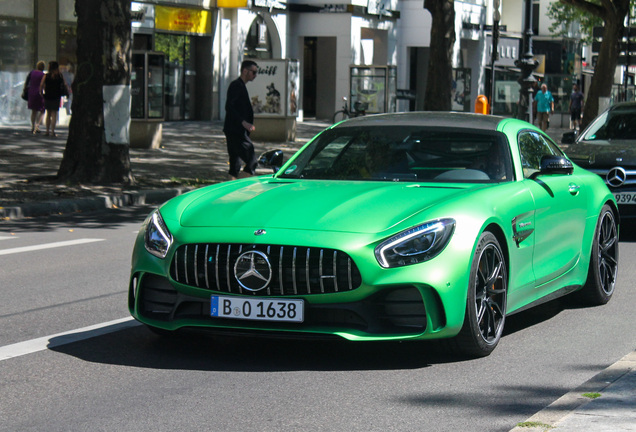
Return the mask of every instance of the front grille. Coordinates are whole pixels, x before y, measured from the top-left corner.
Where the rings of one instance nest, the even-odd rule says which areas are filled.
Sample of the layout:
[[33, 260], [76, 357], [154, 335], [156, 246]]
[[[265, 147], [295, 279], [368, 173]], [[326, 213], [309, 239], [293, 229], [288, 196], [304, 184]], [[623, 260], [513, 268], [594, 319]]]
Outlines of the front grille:
[[[350, 257], [344, 252], [331, 249], [313, 248], [296, 246], [236, 244], [189, 244], [180, 246], [174, 255], [170, 271], [172, 279], [185, 285], [222, 292], [240, 294], [251, 294], [258, 296], [303, 295], [344, 292], [358, 288], [361, 284], [361, 278], [358, 268]], [[265, 289], [254, 291], [245, 290], [238, 282], [234, 274], [234, 268], [237, 258], [246, 251], [258, 251], [267, 255], [272, 271], [271, 280]]]

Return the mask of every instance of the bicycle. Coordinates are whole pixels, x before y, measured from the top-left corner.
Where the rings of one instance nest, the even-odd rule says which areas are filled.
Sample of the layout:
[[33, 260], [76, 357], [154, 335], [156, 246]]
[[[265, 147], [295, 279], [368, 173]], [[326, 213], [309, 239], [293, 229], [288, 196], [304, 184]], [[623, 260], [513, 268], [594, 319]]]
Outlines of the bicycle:
[[353, 108], [354, 108], [353, 112], [350, 111], [347, 97], [343, 97], [343, 108], [335, 112], [332, 119], [332, 123], [336, 123], [346, 119], [366, 115], [366, 111], [368, 104], [360, 101], [356, 101]]

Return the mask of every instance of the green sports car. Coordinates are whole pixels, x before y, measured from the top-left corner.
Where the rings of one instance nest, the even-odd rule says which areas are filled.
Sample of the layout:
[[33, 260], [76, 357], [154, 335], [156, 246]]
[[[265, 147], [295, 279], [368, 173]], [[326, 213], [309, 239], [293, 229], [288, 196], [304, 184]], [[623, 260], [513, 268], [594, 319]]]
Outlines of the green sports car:
[[157, 332], [165, 333], [184, 328], [203, 328], [217, 332], [275, 335], [338, 337], [356, 341], [447, 338], [451, 349], [469, 356], [487, 356], [500, 341], [506, 316], [575, 291], [588, 304], [605, 304], [613, 295], [618, 265], [618, 214], [615, 199], [599, 176], [574, 165], [549, 137], [528, 123], [514, 119], [463, 113], [405, 113], [362, 117], [344, 121], [321, 132], [273, 174], [208, 186], [172, 199], [150, 214], [138, 235], [133, 253], [128, 305], [132, 316]]

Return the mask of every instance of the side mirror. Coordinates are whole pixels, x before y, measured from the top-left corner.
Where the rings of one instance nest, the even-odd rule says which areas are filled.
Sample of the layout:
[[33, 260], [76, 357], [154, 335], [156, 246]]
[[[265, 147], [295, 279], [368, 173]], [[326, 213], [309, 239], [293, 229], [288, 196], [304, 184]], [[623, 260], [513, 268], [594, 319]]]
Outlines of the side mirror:
[[572, 174], [573, 170], [573, 163], [568, 159], [562, 156], [546, 155], [541, 158], [540, 167], [540, 174], [563, 174], [568, 175]]
[[563, 134], [561, 139], [561, 143], [564, 144], [574, 144], [576, 139], [576, 131], [571, 131]]
[[283, 164], [284, 155], [282, 150], [271, 150], [261, 154], [258, 160], [258, 163], [263, 166], [268, 168], [272, 168], [275, 174], [280, 168]]

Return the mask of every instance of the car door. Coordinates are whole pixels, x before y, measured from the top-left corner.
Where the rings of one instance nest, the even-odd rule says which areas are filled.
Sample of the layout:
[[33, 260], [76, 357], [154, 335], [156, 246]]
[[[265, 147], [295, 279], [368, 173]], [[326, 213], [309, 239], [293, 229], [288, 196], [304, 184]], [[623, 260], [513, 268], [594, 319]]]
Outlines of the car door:
[[574, 267], [580, 259], [582, 242], [586, 221], [586, 192], [581, 181], [575, 175], [559, 174], [540, 174], [540, 160], [545, 155], [564, 156], [559, 148], [550, 140], [538, 132], [528, 130], [520, 133], [518, 141], [523, 171], [524, 182], [531, 193], [535, 203], [533, 268], [537, 287], [550, 291], [552, 285], [546, 283], [554, 281]]

